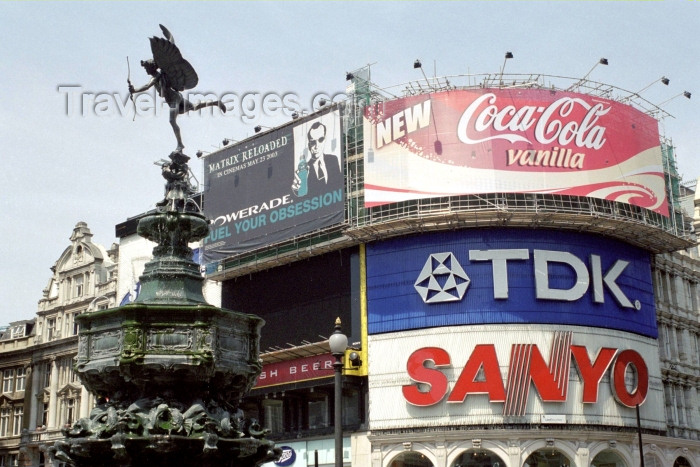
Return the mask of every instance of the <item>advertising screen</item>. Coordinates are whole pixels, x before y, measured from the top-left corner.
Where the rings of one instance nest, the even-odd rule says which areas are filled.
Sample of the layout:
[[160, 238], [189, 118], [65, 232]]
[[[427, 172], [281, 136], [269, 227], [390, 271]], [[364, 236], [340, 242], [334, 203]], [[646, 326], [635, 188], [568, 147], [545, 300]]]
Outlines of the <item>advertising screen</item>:
[[342, 222], [344, 218], [344, 192], [341, 127], [339, 111], [335, 109], [265, 133], [261, 136], [230, 146], [207, 157], [204, 163], [204, 182], [206, 188], [203, 195], [204, 212], [212, 221], [209, 236], [203, 240], [203, 256], [206, 263], [285, 240], [317, 229]]
[[622, 330], [654, 338], [658, 335], [649, 253], [643, 250], [615, 240], [584, 233], [548, 230], [506, 229], [475, 229], [427, 234], [370, 243], [366, 247], [368, 322], [368, 332], [373, 334], [442, 326], [513, 323], [577, 325]]
[[414, 199], [481, 193], [543, 193], [592, 197], [632, 204], [668, 216], [658, 125], [655, 119], [625, 104], [594, 96], [544, 89], [480, 89], [476, 90], [453, 90], [407, 97], [366, 106], [364, 117], [365, 152], [365, 203], [367, 207]]

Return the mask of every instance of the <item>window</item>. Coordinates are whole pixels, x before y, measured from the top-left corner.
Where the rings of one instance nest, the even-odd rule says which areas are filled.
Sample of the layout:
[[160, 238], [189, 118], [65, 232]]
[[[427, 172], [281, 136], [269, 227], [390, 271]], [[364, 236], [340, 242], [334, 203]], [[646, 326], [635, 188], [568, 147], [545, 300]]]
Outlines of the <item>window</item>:
[[52, 363], [50, 362], [45, 362], [43, 365], [43, 387], [47, 389], [50, 385], [51, 379], [51, 367]]
[[13, 392], [14, 388], [14, 369], [7, 369], [3, 371], [3, 393], [8, 393]]
[[83, 276], [81, 275], [77, 276], [74, 280], [75, 292], [75, 297], [81, 297], [83, 294], [84, 289], [83, 286]]
[[263, 400], [264, 420], [264, 428], [270, 429], [272, 433], [283, 433], [283, 403], [279, 400]]
[[59, 291], [59, 285], [58, 281], [52, 280], [51, 283], [49, 294], [49, 298], [54, 298], [58, 297]]
[[13, 416], [13, 435], [15, 436], [20, 435], [22, 429], [23, 413], [23, 406], [15, 406]]
[[8, 436], [8, 432], [10, 424], [10, 418], [11, 410], [9, 407], [5, 407], [0, 410], [0, 437], [4, 437]]
[[17, 325], [12, 328], [11, 333], [11, 338], [15, 338], [24, 337], [25, 333], [25, 330], [26, 326], [24, 325]]
[[73, 423], [74, 418], [75, 400], [74, 398], [70, 398], [65, 400], [65, 423], [69, 425]]
[[361, 408], [360, 404], [361, 400], [361, 393], [356, 389], [343, 389], [343, 401], [342, 422], [344, 426], [348, 426], [359, 425], [361, 422]]
[[63, 386], [69, 383], [76, 381], [76, 377], [73, 366], [73, 357], [65, 357], [60, 359], [57, 363], [58, 367], [59, 379], [59, 386]]
[[16, 369], [15, 391], [23, 391], [25, 388], [26, 372], [26, 368], [22, 367]]
[[43, 404], [42, 416], [41, 421], [41, 426], [46, 427], [48, 424], [49, 404], [48, 401]]
[[321, 393], [310, 393], [308, 403], [308, 419], [309, 429], [315, 429], [327, 427], [329, 426], [328, 416], [329, 412], [328, 403], [326, 395]]
[[73, 313], [71, 320], [73, 324], [72, 325], [72, 335], [78, 335], [79, 331], [79, 326], [78, 321], [77, 323], [75, 319], [79, 314], [80, 313], [75, 313], [74, 315]]
[[50, 341], [56, 339], [58, 336], [56, 325], [56, 319], [57, 318], [53, 317], [52, 318], [48, 318], [46, 321], [46, 332], [47, 340]]

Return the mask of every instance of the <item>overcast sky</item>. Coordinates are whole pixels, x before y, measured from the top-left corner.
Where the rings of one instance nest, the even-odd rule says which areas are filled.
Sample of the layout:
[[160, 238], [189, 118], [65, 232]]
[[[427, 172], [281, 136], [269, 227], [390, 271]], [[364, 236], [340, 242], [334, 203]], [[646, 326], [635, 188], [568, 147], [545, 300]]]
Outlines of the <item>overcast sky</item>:
[[[196, 69], [200, 79], [196, 91], [243, 99], [249, 110], [179, 118], [187, 154], [217, 149], [224, 138], [241, 139], [252, 134], [254, 125], [274, 126], [290, 119], [281, 109], [264, 111], [259, 99], [273, 93], [301, 108], [310, 109], [313, 96], [345, 91], [345, 73], [371, 63], [372, 79], [380, 88], [423, 78], [412, 62], [420, 57], [429, 75], [500, 72], [506, 50], [515, 55], [507, 64], [505, 73], [530, 73], [582, 78], [602, 56], [609, 60], [609, 65], [595, 67], [589, 78], [635, 92], [663, 76], [671, 79], [669, 87], [656, 82], [642, 96], [656, 105], [687, 91], [697, 94], [690, 100], [680, 96], [661, 106], [673, 116], [664, 119], [660, 129], [677, 147], [678, 165], [684, 181], [700, 177], [700, 2], [685, 0], [643, 2], [630, 1], [384, 2], [0, 2], [0, 130], [4, 168], [0, 176], [4, 217], [1, 228], [2, 268], [0, 325], [33, 317], [56, 260], [67, 246], [74, 225], [85, 220], [95, 236], [92, 240], [107, 247], [116, 241], [114, 225], [152, 208], [163, 195], [163, 179], [153, 162], [167, 156], [176, 144], [165, 111], [154, 111], [146, 97], [136, 118], [126, 91], [128, 55], [132, 82], [141, 86], [148, 78], [138, 61], [151, 57], [148, 36], [160, 35], [159, 22], [170, 28], [182, 53]], [[199, 175], [202, 167], [193, 157], [192, 169]]]

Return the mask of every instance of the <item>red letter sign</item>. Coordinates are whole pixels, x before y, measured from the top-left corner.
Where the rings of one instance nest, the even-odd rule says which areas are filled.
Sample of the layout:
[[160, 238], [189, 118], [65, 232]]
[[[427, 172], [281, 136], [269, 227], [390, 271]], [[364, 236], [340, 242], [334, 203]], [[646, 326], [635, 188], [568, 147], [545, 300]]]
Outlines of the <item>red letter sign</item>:
[[[429, 386], [428, 391], [424, 392], [419, 390], [416, 384], [404, 385], [402, 389], [403, 394], [407, 402], [413, 405], [420, 406], [429, 406], [440, 402], [447, 392], [448, 385], [447, 376], [436, 368], [450, 366], [450, 358], [448, 353], [443, 349], [431, 347], [416, 350], [410, 355], [407, 362], [407, 372], [411, 379], [417, 383], [422, 383]], [[435, 368], [426, 368], [424, 364], [428, 361], [433, 361]]]
[[[490, 402], [505, 402], [505, 390], [501, 376], [494, 344], [482, 344], [476, 346], [459, 377], [447, 401], [448, 402], [463, 402], [468, 394], [488, 394]], [[476, 382], [476, 378], [479, 370], [483, 365], [485, 381]]]
[[[633, 350], [629, 349], [620, 352], [614, 363], [612, 372], [613, 390], [618, 401], [622, 404], [628, 407], [634, 407], [643, 403], [647, 396], [649, 381], [649, 376], [647, 367], [641, 355]], [[625, 384], [625, 375], [628, 365], [632, 365], [636, 369], [637, 377], [637, 386], [630, 394]]]
[[582, 403], [596, 403], [598, 398], [599, 383], [618, 349], [606, 348], [601, 348], [593, 364], [589, 360], [586, 347], [581, 346], [571, 345], [571, 351], [577, 364], [578, 368], [583, 384], [583, 388]]

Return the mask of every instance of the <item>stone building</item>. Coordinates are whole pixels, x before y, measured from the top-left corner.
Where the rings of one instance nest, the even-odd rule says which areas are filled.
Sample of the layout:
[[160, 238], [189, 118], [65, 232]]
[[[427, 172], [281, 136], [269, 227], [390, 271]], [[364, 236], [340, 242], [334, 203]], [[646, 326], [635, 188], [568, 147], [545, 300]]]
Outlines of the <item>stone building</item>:
[[33, 466], [46, 465], [45, 449], [62, 437], [61, 429], [89, 413], [94, 404], [94, 398], [82, 387], [73, 370], [73, 359], [77, 352], [77, 340], [78, 326], [74, 318], [81, 313], [116, 306], [118, 246], [114, 245], [108, 250], [92, 241], [92, 234], [85, 222], [78, 222], [70, 237], [70, 242], [51, 269], [52, 274], [39, 302], [35, 320], [14, 323], [4, 332], [0, 342], [0, 371], [3, 376], [3, 391], [0, 399], [0, 466], [26, 465]]

